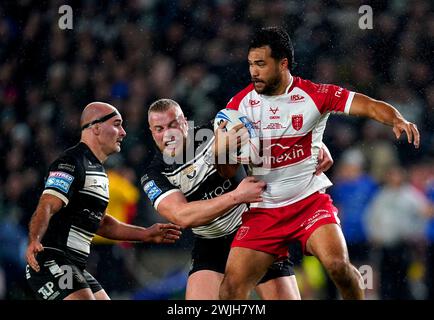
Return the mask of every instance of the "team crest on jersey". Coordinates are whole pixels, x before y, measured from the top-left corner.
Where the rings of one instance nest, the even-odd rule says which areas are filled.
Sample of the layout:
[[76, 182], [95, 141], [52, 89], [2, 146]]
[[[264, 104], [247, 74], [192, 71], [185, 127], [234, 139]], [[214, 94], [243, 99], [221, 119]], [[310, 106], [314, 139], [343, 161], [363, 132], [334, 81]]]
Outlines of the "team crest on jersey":
[[241, 226], [238, 231], [236, 237], [237, 240], [240, 240], [245, 237], [248, 232], [250, 227], [245, 226]]
[[302, 128], [303, 124], [303, 115], [301, 114], [297, 114], [299, 115], [292, 115], [292, 127], [297, 131], [298, 131]]
[[182, 173], [188, 177], [189, 179], [193, 179], [196, 175], [197, 171], [196, 172], [196, 167], [195, 165], [191, 165], [189, 166], [183, 170], [182, 169]]

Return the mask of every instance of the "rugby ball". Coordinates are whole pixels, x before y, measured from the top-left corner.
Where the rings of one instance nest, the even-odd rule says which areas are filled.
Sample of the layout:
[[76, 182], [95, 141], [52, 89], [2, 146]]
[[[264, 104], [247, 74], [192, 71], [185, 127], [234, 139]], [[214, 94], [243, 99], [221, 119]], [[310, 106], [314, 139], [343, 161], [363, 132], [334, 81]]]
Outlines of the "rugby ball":
[[248, 118], [247, 116], [238, 111], [230, 109], [222, 109], [216, 114], [214, 121], [214, 130], [216, 130], [223, 121], [227, 121], [226, 127], [226, 131], [230, 130], [235, 126], [241, 123], [247, 128], [249, 135], [249, 142], [242, 146], [239, 150], [235, 150], [229, 154], [229, 159], [234, 163], [248, 164], [252, 163], [255, 164], [260, 163], [260, 157], [259, 153], [260, 143], [259, 135], [256, 129], [253, 124]]

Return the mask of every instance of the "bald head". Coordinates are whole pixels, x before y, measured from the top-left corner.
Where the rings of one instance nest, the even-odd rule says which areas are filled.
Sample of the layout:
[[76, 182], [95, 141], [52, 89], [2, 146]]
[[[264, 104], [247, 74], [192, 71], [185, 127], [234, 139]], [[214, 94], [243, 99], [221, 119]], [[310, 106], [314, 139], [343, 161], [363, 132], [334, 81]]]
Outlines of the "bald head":
[[107, 103], [101, 102], [92, 102], [85, 107], [81, 115], [80, 124], [81, 128], [85, 125], [110, 114], [113, 112], [117, 112], [119, 115], [119, 113], [116, 108], [111, 105]]
[[116, 108], [109, 104], [101, 102], [92, 102], [85, 107], [82, 113], [80, 122], [81, 124], [81, 137], [80, 141], [86, 144], [100, 161], [104, 162], [109, 155], [120, 151], [121, 142], [126, 135], [126, 133], [122, 126], [122, 117]]

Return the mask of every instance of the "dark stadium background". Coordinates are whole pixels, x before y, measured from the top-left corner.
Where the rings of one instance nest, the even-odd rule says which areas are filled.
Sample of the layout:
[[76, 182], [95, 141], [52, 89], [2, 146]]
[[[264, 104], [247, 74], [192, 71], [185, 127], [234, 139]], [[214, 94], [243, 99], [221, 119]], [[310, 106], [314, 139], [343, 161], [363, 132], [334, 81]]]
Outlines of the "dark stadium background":
[[[79, 116], [84, 106], [91, 101], [105, 101], [117, 107], [124, 117], [127, 136], [120, 154], [112, 157], [106, 166], [118, 179], [113, 183], [112, 199], [122, 210], [116, 213], [122, 219], [146, 226], [160, 220], [139, 189], [140, 175], [153, 150], [146, 117], [147, 108], [152, 101], [162, 97], [173, 98], [181, 104], [189, 119], [198, 124], [211, 120], [231, 96], [248, 84], [247, 40], [251, 31], [258, 26], [285, 25], [293, 40], [297, 65], [293, 73], [316, 82], [333, 83], [389, 102], [418, 125], [422, 138], [420, 150], [416, 150], [403, 138], [396, 142], [391, 129], [365, 120], [331, 115], [324, 139], [336, 162], [328, 174], [336, 184], [330, 191], [336, 193], [335, 203], [341, 207], [341, 219], [350, 250], [350, 256], [356, 266], [368, 266], [372, 272], [372, 287], [367, 290], [367, 299], [432, 299], [434, 288], [434, 218], [422, 214], [415, 207], [401, 212], [400, 198], [395, 201], [398, 224], [382, 227], [380, 234], [369, 220], [369, 204], [389, 182], [388, 168], [399, 166], [406, 172], [405, 183], [434, 204], [434, 55], [434, 4], [430, 1], [265, 1], [191, 0], [169, 1], [148, 0], [136, 1], [44, 1], [19, 0], [0, 2], [0, 299], [31, 299], [24, 277], [27, 226], [43, 186], [43, 177], [50, 162], [64, 149], [78, 142], [79, 136]], [[88, 269], [115, 299], [183, 299], [192, 235], [187, 231], [176, 246], [157, 246], [114, 244], [99, 240], [94, 246]], [[324, 272], [312, 258], [302, 260], [295, 246], [293, 253], [303, 299], [338, 299]], [[373, 30], [359, 28], [359, 7], [364, 4], [371, 5], [373, 12]], [[70, 5], [73, 11], [73, 29], [59, 29], [59, 6]], [[128, 193], [127, 200], [122, 200], [123, 191]], [[380, 238], [390, 234], [389, 241]]]

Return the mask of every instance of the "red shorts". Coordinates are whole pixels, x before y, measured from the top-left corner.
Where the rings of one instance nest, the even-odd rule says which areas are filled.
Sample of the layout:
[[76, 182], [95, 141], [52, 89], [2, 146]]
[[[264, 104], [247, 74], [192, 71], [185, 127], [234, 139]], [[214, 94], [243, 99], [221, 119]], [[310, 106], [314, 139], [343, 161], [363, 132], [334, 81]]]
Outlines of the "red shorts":
[[243, 247], [275, 255], [280, 259], [288, 257], [288, 246], [291, 241], [300, 241], [304, 255], [310, 255], [306, 250], [306, 243], [311, 234], [319, 227], [326, 224], [336, 224], [340, 225], [337, 215], [338, 210], [332, 203], [331, 197], [327, 194], [317, 192], [302, 200], [284, 207], [274, 208], [253, 208], [243, 214], [242, 221], [242, 225], [239, 229], [232, 243], [232, 247]]

